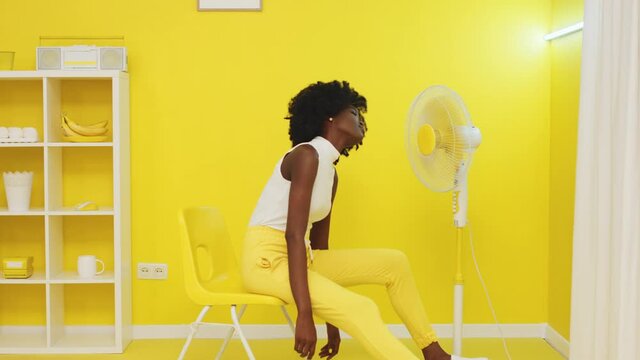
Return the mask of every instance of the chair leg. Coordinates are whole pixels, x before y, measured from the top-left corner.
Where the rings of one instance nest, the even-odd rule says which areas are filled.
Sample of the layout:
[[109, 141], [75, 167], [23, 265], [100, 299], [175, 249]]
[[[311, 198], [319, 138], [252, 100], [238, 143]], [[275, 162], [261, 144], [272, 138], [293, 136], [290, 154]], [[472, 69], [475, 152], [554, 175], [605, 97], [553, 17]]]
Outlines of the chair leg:
[[235, 326], [235, 330], [237, 331], [239, 336], [250, 360], [255, 360], [255, 358], [247, 341], [240, 327], [239, 321], [236, 312], [236, 305], [232, 305], [231, 308], [231, 316]]
[[178, 360], [182, 360], [183, 359], [192, 340], [192, 339], [197, 331], [197, 329], [199, 325], [210, 308], [209, 304], [202, 309], [195, 322], [190, 325], [191, 330], [189, 335], [186, 341], [178, 358]]
[[280, 307], [284, 315], [287, 320], [289, 326], [294, 336], [295, 336], [295, 327], [290, 316], [289, 315], [284, 305], [281, 305]]
[[[231, 327], [228, 331], [224, 341], [217, 355], [216, 356], [215, 360], [217, 360], [221, 359], [223, 354], [226, 349], [227, 346], [235, 331], [235, 327]], [[239, 312], [238, 317], [239, 321], [241, 319], [246, 309], [247, 305], [242, 305]]]

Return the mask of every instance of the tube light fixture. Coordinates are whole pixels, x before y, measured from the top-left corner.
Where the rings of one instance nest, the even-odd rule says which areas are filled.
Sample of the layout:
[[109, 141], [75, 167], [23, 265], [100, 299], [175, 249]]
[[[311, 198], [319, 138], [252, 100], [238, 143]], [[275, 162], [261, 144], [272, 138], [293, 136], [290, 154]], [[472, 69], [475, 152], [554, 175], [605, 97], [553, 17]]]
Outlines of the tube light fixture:
[[578, 31], [582, 30], [584, 25], [584, 21], [579, 23], [575, 24], [559, 30], [555, 31], [544, 36], [544, 40], [548, 41], [571, 34]]

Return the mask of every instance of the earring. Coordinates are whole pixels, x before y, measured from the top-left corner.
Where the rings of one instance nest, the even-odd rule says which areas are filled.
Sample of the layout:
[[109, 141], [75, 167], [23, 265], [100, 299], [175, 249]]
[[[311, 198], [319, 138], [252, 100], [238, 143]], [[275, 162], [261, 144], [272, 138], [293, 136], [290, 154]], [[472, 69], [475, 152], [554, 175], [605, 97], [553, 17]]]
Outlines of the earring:
[[333, 119], [332, 116], [331, 118], [330, 116], [329, 121], [331, 121], [332, 123]]

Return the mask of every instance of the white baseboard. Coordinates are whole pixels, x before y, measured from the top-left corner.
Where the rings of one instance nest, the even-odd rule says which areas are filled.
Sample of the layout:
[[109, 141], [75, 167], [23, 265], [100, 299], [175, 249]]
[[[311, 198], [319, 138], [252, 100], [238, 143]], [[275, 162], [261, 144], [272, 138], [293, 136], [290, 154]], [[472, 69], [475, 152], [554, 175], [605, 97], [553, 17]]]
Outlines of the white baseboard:
[[[567, 359], [568, 358], [570, 345], [568, 340], [561, 335], [549, 325], [545, 323], [537, 324], [504, 324], [500, 327], [505, 338], [542, 338]], [[189, 335], [190, 325], [133, 325], [133, 339], [184, 339]], [[272, 324], [267, 325], [255, 324], [242, 325], [243, 332], [248, 339], [266, 339], [291, 338], [292, 334], [288, 325]], [[463, 329], [464, 338], [500, 338], [502, 335], [495, 324], [464, 324]], [[38, 334], [45, 335], [45, 326], [0, 326], [0, 335], [5, 334], [23, 335]], [[219, 324], [200, 326], [196, 338], [224, 338], [230, 326]], [[114, 326], [66, 326], [65, 331], [71, 334], [85, 333], [98, 334], [114, 333]], [[434, 324], [433, 327], [439, 338], [452, 338], [453, 329], [451, 324]], [[390, 324], [389, 329], [397, 338], [411, 338], [404, 324]], [[326, 327], [322, 325], [317, 325], [318, 338], [326, 338]], [[343, 338], [351, 338], [347, 334], [342, 333]]]
[[566, 358], [569, 359], [569, 354], [570, 344], [568, 340], [566, 339], [553, 328], [549, 325], [547, 325], [545, 335], [545, 339], [552, 347]]
[[[133, 325], [133, 339], [141, 339], [184, 338], [189, 335], [190, 325]], [[268, 325], [248, 324], [241, 327], [247, 339], [263, 339], [292, 338], [292, 332], [287, 325]], [[544, 323], [538, 324], [505, 324], [500, 326], [505, 338], [546, 338], [548, 324]], [[467, 324], [463, 326], [464, 338], [501, 338], [500, 332], [495, 324]], [[229, 327], [219, 324], [201, 326], [198, 330], [196, 337], [201, 338], [225, 338]], [[434, 324], [433, 327], [439, 338], [451, 338], [453, 333], [453, 327], [449, 324]], [[409, 333], [404, 325], [400, 324], [388, 325], [391, 332], [398, 338], [410, 338]], [[319, 338], [326, 338], [326, 326], [317, 324], [317, 333]], [[351, 338], [346, 334], [342, 333], [343, 338]]]

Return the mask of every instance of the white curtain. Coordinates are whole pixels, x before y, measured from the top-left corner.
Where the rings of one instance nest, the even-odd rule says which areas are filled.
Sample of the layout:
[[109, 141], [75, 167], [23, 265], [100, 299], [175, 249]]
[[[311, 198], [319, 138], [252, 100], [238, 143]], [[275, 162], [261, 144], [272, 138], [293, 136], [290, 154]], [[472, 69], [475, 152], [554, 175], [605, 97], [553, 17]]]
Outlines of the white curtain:
[[639, 67], [640, 0], [585, 0], [585, 13], [583, 38], [577, 168], [573, 255], [573, 269], [570, 360], [640, 360], [640, 172]]

